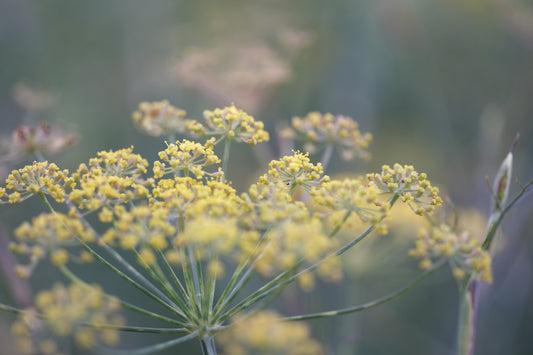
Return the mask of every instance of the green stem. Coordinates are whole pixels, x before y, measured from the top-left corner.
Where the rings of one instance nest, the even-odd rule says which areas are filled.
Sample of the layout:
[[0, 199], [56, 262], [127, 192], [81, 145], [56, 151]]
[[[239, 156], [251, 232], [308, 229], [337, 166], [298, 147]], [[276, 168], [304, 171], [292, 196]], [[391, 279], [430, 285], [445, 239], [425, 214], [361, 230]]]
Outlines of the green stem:
[[[490, 250], [491, 245], [499, 226], [503, 220], [505, 216], [510, 210], [524, 195], [533, 185], [533, 179], [526, 184], [527, 185], [523, 185], [521, 190], [508, 204], [500, 213], [491, 215], [488, 224], [488, 231], [486, 236], [482, 244], [482, 249], [487, 251]], [[465, 295], [468, 291], [471, 285], [473, 277], [473, 273], [470, 273], [465, 279], [460, 290], [460, 294]]]
[[[276, 291], [281, 289], [293, 281], [299, 276], [304, 273], [315, 269], [328, 258], [342, 255], [345, 252], [361, 241], [373, 231], [375, 225], [371, 225], [363, 232], [355, 238], [337, 250], [325, 256], [313, 264], [299, 271], [292, 274], [303, 262], [303, 259], [292, 269], [283, 272], [239, 303], [225, 313], [224, 318], [226, 319], [241, 310], [246, 308], [259, 301]], [[394, 195], [391, 199], [390, 203], [391, 208], [400, 196]]]
[[333, 231], [329, 234], [329, 238], [333, 238], [340, 230], [353, 212], [352, 210], [347, 210], [340, 224], [335, 227]]
[[185, 336], [161, 343], [133, 350], [122, 350], [104, 349], [104, 354], [109, 355], [146, 355], [155, 353], [166, 349], [182, 343], [195, 338], [199, 335], [200, 331], [198, 330]]
[[162, 259], [166, 269], [170, 273], [171, 277], [171, 278], [174, 283], [178, 288], [179, 292], [182, 294], [186, 301], [188, 301], [189, 297], [189, 296], [180, 280], [179, 279], [176, 274], [173, 267], [170, 264], [164, 254], [161, 250], [158, 250], [159, 255], [161, 259]]
[[[457, 349], [459, 355], [472, 355], [474, 351], [475, 333], [475, 319], [477, 307], [476, 299], [477, 293], [478, 281], [474, 279], [474, 273], [470, 272], [466, 277], [459, 290], [460, 302], [458, 322]], [[494, 239], [496, 232], [504, 217], [516, 203], [520, 200], [533, 184], [532, 180], [522, 187], [521, 191], [511, 200], [503, 210], [499, 208], [491, 214], [488, 224], [486, 236], [482, 244], [482, 249], [486, 251], [490, 251], [491, 245]]]
[[11, 306], [1, 303], [0, 304], [0, 310], [3, 311], [16, 314], [27, 313], [27, 311]]
[[[141, 308], [135, 305], [131, 304], [116, 297], [103, 293], [103, 297], [110, 299], [118, 300], [124, 308], [126, 308], [136, 312], [164, 322], [181, 326], [184, 326], [185, 324], [176, 320], [163, 316], [147, 310]], [[67, 267], [63, 265], [59, 269], [67, 278], [73, 282], [81, 284], [88, 288], [91, 288], [91, 286], [71, 272]]]
[[[152, 266], [146, 265], [145, 267], [147, 271], [160, 287], [166, 291], [172, 301], [177, 305], [180, 312], [180, 316], [185, 319], [192, 318], [189, 312], [187, 307], [179, 296], [172, 287], [166, 277], [162, 271], [157, 264]], [[133, 251], [137, 257], [140, 258], [140, 254], [134, 248]]]
[[324, 151], [320, 161], [324, 172], [325, 171], [326, 171], [327, 166], [328, 166], [333, 152], [334, 146], [332, 145], [328, 145]]
[[373, 308], [393, 300], [408, 292], [416, 287], [425, 279], [444, 264], [444, 260], [437, 264], [431, 269], [426, 271], [411, 281], [403, 287], [385, 296], [363, 304], [355, 306], [332, 311], [321, 312], [304, 315], [287, 317], [282, 320], [293, 321], [297, 321], [320, 318], [323, 318], [353, 313]]
[[533, 180], [531, 180], [524, 186], [523, 186], [521, 190], [506, 207], [506, 208], [501, 211], [495, 218], [491, 218], [489, 230], [485, 239], [481, 247], [485, 250], [489, 250], [493, 239], [498, 228], [502, 221], [504, 217], [509, 211], [520, 199], [527, 191], [533, 184]]
[[199, 311], [202, 309], [202, 303], [201, 296], [202, 294], [200, 284], [199, 270], [197, 261], [194, 255], [194, 251], [191, 246], [189, 246], [186, 253], [189, 260], [189, 270], [191, 271], [192, 279], [192, 284], [193, 288], [192, 289], [193, 293], [192, 298], [196, 300]]
[[81, 326], [99, 329], [104, 329], [120, 331], [125, 332], [144, 333], [157, 334], [172, 334], [187, 333], [190, 331], [185, 328], [171, 328], [149, 327], [123, 326], [119, 326], [108, 324], [95, 324], [87, 322], [83, 322], [85, 323], [80, 323]]
[[214, 338], [211, 336], [205, 335], [200, 341], [203, 355], [216, 355], [217, 353], [215, 345]]
[[182, 312], [177, 307], [167, 296], [161, 297], [153, 293], [125, 274], [102, 257], [97, 253], [88, 245], [80, 239], [77, 239], [80, 243], [88, 252], [123, 279], [152, 299], [167, 309], [180, 316], [182, 316]]
[[41, 199], [45, 205], [49, 212], [54, 213], [56, 213], [54, 209], [51, 205], [47, 198], [43, 192], [38, 192], [38, 195]]
[[472, 355], [474, 347], [475, 325], [475, 292], [473, 290], [461, 295], [459, 311], [458, 338], [458, 355]]
[[[160, 298], [165, 299], [167, 302], [172, 303], [165, 294], [152, 283], [147, 279], [135, 268], [121, 256], [118, 252], [108, 245], [104, 243], [101, 243], [101, 247], [113, 258], [120, 264], [131, 274], [148, 289], [150, 289], [153, 293], [157, 294]], [[78, 217], [85, 227], [93, 232], [96, 237], [98, 241], [101, 241], [101, 237], [99, 234], [85, 218], [78, 212]], [[103, 258], [91, 248], [87, 245], [86, 247], [82, 241], [79, 242], [94, 256], [98, 258]], [[67, 203], [68, 207], [75, 208], [75, 206], [71, 203]]]
[[238, 293], [246, 284], [253, 274], [255, 264], [261, 257], [263, 253], [259, 253], [256, 257], [251, 257], [263, 241], [264, 234], [255, 247], [253, 252], [237, 267], [230, 280], [223, 291], [213, 311], [215, 317], [213, 318], [218, 319], [218, 315], [226, 309], [227, 305], [235, 298]]
[[223, 178], [222, 182], [224, 182], [226, 178], [227, 173], [228, 163], [230, 155], [231, 141], [229, 138], [226, 138], [225, 143], [223, 157], [222, 164]]

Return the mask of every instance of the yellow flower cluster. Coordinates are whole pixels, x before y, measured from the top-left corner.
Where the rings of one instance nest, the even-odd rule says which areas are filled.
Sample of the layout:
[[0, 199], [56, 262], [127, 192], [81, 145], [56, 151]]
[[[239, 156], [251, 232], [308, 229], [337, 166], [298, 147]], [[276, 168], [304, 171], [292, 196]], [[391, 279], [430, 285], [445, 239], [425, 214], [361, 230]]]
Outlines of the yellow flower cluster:
[[[80, 245], [77, 241], [78, 238], [86, 242], [91, 242], [95, 240], [95, 236], [93, 232], [85, 227], [80, 220], [58, 213], [52, 214], [42, 214], [34, 218], [31, 223], [25, 222], [15, 230], [16, 242], [10, 243], [10, 249], [17, 254], [26, 255], [29, 259], [29, 265], [18, 265], [17, 270], [20, 277], [28, 277], [39, 261], [48, 257], [53, 264], [58, 265], [62, 265], [68, 262], [70, 256], [66, 249]], [[81, 262], [90, 260], [83, 251], [78, 258]]]
[[68, 354], [61, 347], [64, 342], [56, 341], [57, 337], [62, 338], [72, 336], [79, 347], [88, 348], [99, 342], [108, 345], [116, 345], [119, 340], [119, 334], [117, 330], [101, 328], [105, 325], [119, 326], [123, 325], [124, 320], [118, 313], [121, 307], [117, 300], [111, 298], [105, 299], [100, 286], [87, 286], [79, 284], [72, 284], [68, 288], [57, 283], [52, 289], [38, 293], [35, 299], [35, 308], [28, 309], [25, 313], [21, 313], [12, 327], [12, 331], [16, 337], [21, 353], [29, 355], [37, 354], [52, 355]]
[[197, 134], [217, 136], [225, 137], [230, 140], [234, 140], [252, 145], [270, 140], [268, 132], [264, 130], [264, 123], [256, 120], [245, 112], [232, 105], [222, 109], [218, 108], [212, 111], [204, 110], [205, 126], [195, 132]]
[[15, 203], [20, 202], [36, 194], [41, 193], [48, 195], [58, 202], [65, 202], [66, 189], [74, 185], [74, 181], [69, 175], [68, 170], [60, 170], [55, 163], [50, 163], [46, 162], [35, 162], [11, 173], [6, 180], [6, 187], [0, 190], [0, 203]]
[[118, 216], [112, 226], [102, 237], [101, 243], [111, 244], [117, 241], [121, 247], [126, 250], [135, 250], [139, 249], [138, 255], [139, 261], [142, 265], [153, 265], [156, 260], [156, 256], [153, 252], [167, 249], [169, 245], [168, 238], [176, 233], [176, 229], [167, 219], [169, 211], [163, 208], [151, 208], [147, 206], [139, 206], [127, 211], [123, 208], [116, 208]]
[[267, 230], [272, 226], [284, 221], [291, 220], [296, 222], [304, 220], [308, 217], [309, 212], [305, 204], [299, 201], [294, 201], [287, 190], [286, 185], [279, 183], [270, 183], [263, 185], [252, 185], [249, 189], [247, 193], [241, 195], [243, 212], [240, 217], [241, 224], [250, 229]]
[[142, 178], [142, 174], [147, 172], [147, 161], [137, 154], [132, 153], [133, 147], [116, 151], [105, 151], [99, 152], [97, 157], [90, 159], [88, 166], [82, 163], [73, 177], [78, 184], [69, 195], [69, 201], [75, 204], [81, 209], [96, 210], [103, 206], [123, 203], [136, 199], [148, 197], [149, 193], [148, 187], [153, 181], [149, 179], [147, 180]]
[[213, 150], [213, 146], [215, 139], [214, 137], [202, 144], [186, 140], [178, 141], [174, 144], [167, 144], [167, 148], [163, 151], [159, 152], [160, 161], [156, 161], [153, 168], [154, 178], [160, 178], [169, 173], [176, 173], [182, 171], [186, 177], [191, 173], [200, 179], [206, 174], [204, 167], [219, 163], [220, 160]]
[[[324, 232], [322, 224], [318, 218], [308, 218], [307, 220], [298, 222], [290, 221], [279, 223], [267, 231], [266, 230], [261, 250], [260, 248], [261, 257], [256, 264], [256, 268], [262, 275], [269, 276], [276, 272], [288, 270], [294, 267], [300, 262], [304, 260], [310, 262], [316, 261], [334, 250], [337, 245], [337, 241], [328, 237]], [[338, 270], [331, 270], [330, 276], [337, 276]]]
[[262, 185], [272, 183], [280, 182], [288, 186], [291, 193], [299, 185], [307, 191], [310, 191], [312, 187], [329, 180], [327, 175], [322, 176], [323, 172], [322, 164], [320, 163], [315, 164], [311, 163], [307, 153], [296, 152], [291, 156], [286, 156], [279, 160], [272, 160], [269, 165], [270, 170], [259, 179], [259, 184]]
[[289, 322], [283, 322], [279, 314], [271, 311], [263, 311], [248, 317], [243, 317], [234, 319], [234, 325], [220, 335], [219, 339], [224, 349], [223, 355], [243, 355], [250, 354], [273, 355], [319, 355], [323, 354], [323, 350], [318, 342], [310, 338], [310, 331], [308, 327], [305, 323]]
[[138, 106], [138, 110], [132, 113], [132, 118], [136, 125], [143, 131], [153, 136], [160, 136], [164, 135], [169, 136], [176, 134], [182, 134], [186, 132], [199, 130], [201, 126], [197, 121], [190, 119], [185, 119], [186, 111], [177, 108], [171, 105], [167, 100], [157, 102], [141, 102]]
[[90, 159], [88, 165], [88, 169], [83, 163], [78, 170], [78, 175], [82, 170], [84, 174], [90, 172], [96, 175], [121, 176], [130, 176], [137, 179], [141, 177], [141, 175], [147, 173], [148, 162], [138, 154], [133, 154], [133, 146], [131, 147], [113, 151], [102, 151], [97, 153], [97, 157]]
[[420, 215], [433, 212], [434, 208], [442, 204], [442, 200], [439, 195], [439, 189], [432, 186], [425, 173], [420, 174], [410, 165], [401, 165], [397, 163], [392, 168], [387, 165], [383, 165], [381, 173], [368, 174], [367, 177], [370, 182], [383, 192], [395, 194], [404, 202], [408, 203], [416, 213]]
[[291, 127], [283, 130], [281, 134], [284, 138], [297, 140], [305, 142], [304, 150], [313, 153], [322, 148], [328, 146], [335, 146], [339, 149], [344, 160], [351, 160], [358, 156], [365, 160], [369, 159], [370, 155], [367, 150], [369, 145], [372, 140], [372, 135], [369, 133], [362, 134], [359, 130], [358, 123], [349, 117], [341, 115], [334, 115], [330, 113], [322, 114], [318, 112], [310, 112], [304, 117], [293, 117]]
[[202, 216], [187, 223], [184, 232], [178, 235], [174, 238], [173, 243], [182, 256], [188, 247], [193, 247], [196, 252], [195, 255], [197, 259], [208, 261], [207, 269], [213, 276], [222, 277], [226, 267], [218, 257], [229, 256], [236, 260], [243, 260], [242, 251], [239, 245], [252, 239], [256, 244], [260, 237], [259, 233], [252, 231], [246, 232], [238, 227], [238, 221], [234, 218], [221, 218]]
[[472, 272], [479, 278], [487, 282], [492, 282], [491, 263], [491, 258], [489, 253], [481, 249], [481, 241], [470, 236], [468, 232], [457, 233], [446, 224], [442, 224], [429, 229], [420, 229], [414, 248], [409, 251], [409, 255], [416, 258], [421, 259], [419, 266], [423, 269], [427, 269], [431, 268], [435, 260], [443, 258], [450, 259], [450, 263], [454, 266], [453, 273], [457, 279], [461, 279], [466, 275]]
[[155, 207], [161, 207], [169, 209], [172, 218], [182, 217], [186, 222], [200, 215], [226, 217], [238, 215], [240, 211], [238, 207], [236, 194], [234, 189], [230, 186], [217, 180], [210, 180], [203, 182], [190, 177], [177, 177], [173, 179], [161, 179], [153, 189], [151, 203]]
[[389, 216], [390, 204], [379, 199], [381, 192], [375, 185], [371, 184], [365, 183], [360, 179], [346, 179], [344, 180], [335, 180], [329, 181], [312, 190], [311, 195], [313, 199], [313, 203], [319, 207], [323, 207], [331, 211], [337, 211], [354, 212], [359, 218], [361, 222], [366, 223], [374, 224], [379, 232], [386, 233], [386, 226], [382, 222], [384, 218]]

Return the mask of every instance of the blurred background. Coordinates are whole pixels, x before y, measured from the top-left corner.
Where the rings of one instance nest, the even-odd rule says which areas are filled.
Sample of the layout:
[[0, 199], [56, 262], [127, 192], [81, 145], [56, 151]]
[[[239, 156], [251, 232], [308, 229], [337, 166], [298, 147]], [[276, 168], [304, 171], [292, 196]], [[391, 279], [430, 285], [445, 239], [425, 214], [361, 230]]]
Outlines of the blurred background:
[[[291, 117], [317, 111], [346, 115], [358, 120], [362, 131], [373, 133], [372, 161], [345, 163], [335, 156], [328, 172], [332, 176], [378, 171], [382, 164], [406, 163], [422, 171], [460, 207], [473, 208], [488, 215], [491, 197], [484, 177], [493, 177], [518, 131], [521, 138], [515, 153], [514, 175], [524, 184], [533, 176], [533, 1], [529, 0], [253, 0], [189, 0], [131, 1], [0, 0], [0, 135], [7, 138], [18, 125], [44, 120], [66, 131], [76, 131], [76, 144], [53, 159], [61, 167], [73, 170], [101, 150], [135, 146], [135, 151], [152, 161], [164, 146], [161, 139], [144, 135], [135, 129], [130, 116], [140, 102], [166, 100], [187, 112], [188, 117], [201, 118], [203, 110], [234, 104], [263, 121], [272, 134], [289, 124]], [[456, 284], [445, 267], [416, 290], [390, 304], [358, 314], [310, 322], [314, 337], [322, 343], [327, 354], [452, 354], [454, 350], [457, 304]], [[533, 196], [517, 205], [503, 223], [504, 237], [494, 262], [494, 284], [482, 288], [476, 354], [533, 354]], [[343, 282], [337, 285], [319, 284], [313, 292], [303, 295], [290, 288], [277, 305], [285, 314], [320, 311], [353, 305], [387, 294], [417, 275], [416, 262], [405, 255], [409, 245], [393, 235], [365, 243], [351, 254]], [[247, 147], [234, 149], [228, 177], [241, 192], [264, 171], [267, 160], [288, 152], [275, 138], [257, 156]], [[0, 206], [0, 222], [4, 234], [9, 236], [17, 225], [42, 210], [36, 199], [17, 206]], [[11, 316], [0, 313], [0, 354], [16, 354], [5, 335]], [[58, 276], [45, 268], [29, 285], [36, 291]], [[129, 347], [158, 340], [137, 335], [124, 338]], [[0, 172], [4, 179], [7, 172], [25, 162], [3, 162]], [[13, 298], [1, 281], [0, 300]], [[184, 353], [199, 353], [197, 343], [184, 346]], [[514, 183], [511, 195], [520, 190]], [[304, 297], [304, 305], [294, 300]]]

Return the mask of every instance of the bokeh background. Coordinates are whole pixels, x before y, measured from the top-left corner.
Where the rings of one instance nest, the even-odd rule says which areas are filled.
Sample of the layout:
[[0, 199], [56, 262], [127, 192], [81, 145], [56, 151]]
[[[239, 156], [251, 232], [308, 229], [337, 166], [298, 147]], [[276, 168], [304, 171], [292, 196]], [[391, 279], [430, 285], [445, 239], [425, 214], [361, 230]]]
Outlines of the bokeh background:
[[[272, 133], [288, 125], [292, 116], [318, 111], [352, 116], [360, 123], [361, 130], [374, 134], [371, 162], [345, 163], [334, 157], [329, 175], [362, 173], [378, 170], [382, 164], [407, 163], [424, 172], [460, 207], [473, 207], [487, 215], [491, 199], [484, 176], [493, 177], [518, 131], [521, 137], [516, 153], [514, 173], [524, 183], [533, 176], [533, 0], [218, 0], [128, 1], [0, 0], [0, 135], [8, 135], [19, 124], [44, 120], [78, 133], [77, 144], [54, 159], [61, 167], [73, 169], [101, 150], [133, 146], [150, 161], [164, 145], [161, 139], [145, 136], [134, 128], [130, 116], [140, 102], [166, 99], [188, 112], [188, 116], [201, 118], [202, 111], [235, 103], [263, 122]], [[315, 337], [323, 344], [327, 354], [453, 354], [457, 307], [456, 286], [448, 270], [443, 269], [413, 292], [380, 308], [340, 318], [310, 322]], [[476, 354], [533, 354], [533, 196], [528, 196], [509, 215], [502, 225], [504, 233], [494, 265], [494, 284], [482, 289]], [[275, 306], [286, 314], [331, 309], [360, 303], [390, 292], [417, 274], [416, 262], [406, 257], [404, 240], [390, 236], [368, 242], [348, 256], [344, 281], [337, 285], [319, 284], [313, 292], [304, 295], [291, 288]], [[228, 176], [241, 191], [261, 173], [269, 159], [288, 152], [285, 146], [275, 139], [257, 155], [246, 148], [234, 150]], [[0, 206], [0, 223], [6, 236], [22, 221], [41, 210], [36, 200], [19, 207]], [[33, 88], [51, 100], [46, 110], [27, 111], [13, 96], [17, 83]], [[6, 330], [12, 317], [0, 313], [0, 354], [15, 354]], [[29, 284], [35, 291], [59, 277], [45, 267]], [[127, 347], [158, 340], [138, 336], [125, 336]], [[0, 281], [0, 300], [9, 300], [13, 296]], [[180, 349], [187, 354], [199, 353], [196, 342]], [[17, 165], [2, 164], [3, 174]]]

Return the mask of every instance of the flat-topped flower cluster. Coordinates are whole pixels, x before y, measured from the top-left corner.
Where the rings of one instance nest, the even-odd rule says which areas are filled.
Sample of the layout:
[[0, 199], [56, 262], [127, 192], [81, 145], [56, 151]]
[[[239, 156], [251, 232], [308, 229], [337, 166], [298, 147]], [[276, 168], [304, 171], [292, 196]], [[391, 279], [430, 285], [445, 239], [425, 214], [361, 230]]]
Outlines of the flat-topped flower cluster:
[[[179, 332], [201, 339], [209, 351], [212, 337], [233, 324], [242, 315], [281, 290], [292, 281], [300, 279], [302, 285], [311, 285], [314, 270], [324, 279], [339, 280], [342, 276], [338, 256], [356, 243], [358, 236], [349, 241], [337, 237], [337, 233], [349, 216], [356, 216], [359, 224], [369, 231], [387, 232], [387, 220], [396, 201], [407, 203], [416, 215], [429, 216], [442, 202], [438, 188], [433, 187], [424, 173], [419, 173], [410, 165], [383, 166], [382, 171], [363, 178], [332, 180], [325, 173], [321, 163], [312, 163], [308, 153], [297, 152], [270, 163], [266, 172], [244, 192], [238, 193], [227, 179], [227, 161], [230, 141], [243, 142], [253, 146], [270, 138], [262, 123], [233, 106], [204, 112], [205, 123], [185, 119], [186, 113], [165, 102], [142, 103], [133, 118], [141, 128], [154, 136], [170, 131], [195, 137], [195, 141], [181, 139], [167, 144], [149, 170], [149, 162], [130, 148], [102, 152], [72, 173], [44, 160], [12, 172], [0, 192], [0, 203], [17, 203], [37, 194], [50, 210], [19, 226], [15, 233], [16, 239], [11, 245], [13, 252], [27, 257], [28, 263], [19, 266], [19, 275], [29, 278], [37, 264], [47, 258], [77, 286], [96, 290], [70, 272], [69, 265], [76, 262], [101, 262], [130, 284], [164, 307], [165, 313], [159, 314], [114, 298], [118, 304], [179, 327]], [[479, 245], [446, 227], [437, 227], [421, 234], [411, 255], [422, 259], [421, 267], [428, 270], [436, 258], [455, 258], [457, 278], [474, 271], [489, 281], [490, 257], [479, 252]], [[371, 136], [359, 133], [356, 122], [344, 116], [313, 114], [293, 120], [293, 135], [305, 134], [315, 144], [340, 144], [344, 157], [367, 156], [366, 149]], [[79, 289], [67, 291], [56, 286], [52, 294], [40, 297], [38, 314], [46, 319], [56, 293], [67, 293], [79, 298]], [[92, 344], [96, 334], [79, 332], [75, 336], [83, 346]], [[81, 311], [79, 320], [70, 320], [80, 326], [100, 328]], [[251, 292], [246, 286], [255, 273], [262, 279], [264, 285]], [[227, 148], [222, 158], [215, 153], [218, 143], [225, 143]], [[342, 213], [346, 217], [331, 224], [331, 215]], [[90, 223], [89, 214], [95, 214], [101, 223], [95, 226]], [[308, 354], [320, 354], [320, 348], [313, 343]], [[302, 327], [298, 332], [301, 342], [309, 333]], [[114, 321], [105, 329], [120, 329], [120, 322]], [[22, 325], [17, 325], [18, 333], [29, 334]], [[302, 189], [306, 198], [299, 198], [296, 189]], [[97, 289], [103, 298], [109, 298], [102, 289]], [[116, 341], [103, 334], [108, 343]], [[124, 258], [129, 252], [135, 259]], [[47, 198], [55, 200], [54, 208]]]

